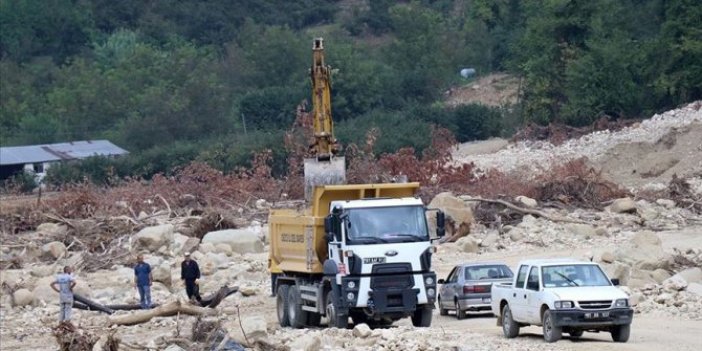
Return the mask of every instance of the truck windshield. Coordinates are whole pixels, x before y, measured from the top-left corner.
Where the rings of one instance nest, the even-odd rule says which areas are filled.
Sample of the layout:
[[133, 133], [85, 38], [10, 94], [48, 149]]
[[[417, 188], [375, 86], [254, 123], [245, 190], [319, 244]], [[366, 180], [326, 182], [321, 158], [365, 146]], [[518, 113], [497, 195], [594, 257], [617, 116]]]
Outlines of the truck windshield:
[[542, 267], [543, 288], [556, 287], [567, 287], [590, 286], [607, 286], [611, 284], [598, 265], [590, 264], [582, 265], [568, 265], [548, 266]]
[[394, 207], [353, 208], [348, 210], [348, 216], [346, 222], [347, 235], [350, 241], [370, 244], [377, 243], [425, 241], [429, 239], [425, 215], [425, 212], [422, 206], [400, 206]]

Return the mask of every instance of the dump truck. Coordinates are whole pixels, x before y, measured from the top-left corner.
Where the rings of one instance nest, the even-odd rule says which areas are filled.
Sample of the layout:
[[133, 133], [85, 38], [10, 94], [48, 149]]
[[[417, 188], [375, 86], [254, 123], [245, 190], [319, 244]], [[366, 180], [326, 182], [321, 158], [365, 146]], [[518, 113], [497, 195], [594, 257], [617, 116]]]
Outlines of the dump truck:
[[366, 323], [372, 326], [388, 325], [401, 318], [411, 317], [413, 325], [420, 327], [430, 327], [437, 291], [437, 279], [431, 263], [435, 248], [430, 242], [444, 235], [444, 214], [436, 209], [436, 235], [430, 235], [427, 218], [427, 209], [416, 195], [420, 183], [389, 183], [382, 184], [327, 185], [315, 187], [308, 207], [297, 209], [272, 209], [269, 217], [270, 239], [269, 265], [274, 273], [273, 286], [276, 293], [277, 318], [281, 326], [298, 328], [320, 326], [323, 317], [329, 327], [347, 328], [350, 318], [355, 323]]

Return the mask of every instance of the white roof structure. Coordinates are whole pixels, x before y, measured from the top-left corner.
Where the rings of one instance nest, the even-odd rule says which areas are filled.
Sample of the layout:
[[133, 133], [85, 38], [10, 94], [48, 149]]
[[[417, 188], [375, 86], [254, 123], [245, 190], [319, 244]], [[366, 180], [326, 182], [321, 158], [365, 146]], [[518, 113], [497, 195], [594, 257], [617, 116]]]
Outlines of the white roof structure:
[[0, 166], [56, 161], [67, 160], [82, 159], [94, 156], [115, 156], [127, 154], [129, 152], [105, 140], [88, 140], [62, 143], [22, 146], [4, 147], [0, 147]]

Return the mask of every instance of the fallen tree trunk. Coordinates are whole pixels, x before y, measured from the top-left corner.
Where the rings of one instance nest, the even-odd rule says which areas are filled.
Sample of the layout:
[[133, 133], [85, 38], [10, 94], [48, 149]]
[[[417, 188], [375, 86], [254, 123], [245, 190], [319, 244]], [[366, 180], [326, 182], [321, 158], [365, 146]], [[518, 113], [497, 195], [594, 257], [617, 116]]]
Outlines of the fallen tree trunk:
[[143, 310], [129, 314], [116, 316], [111, 316], [109, 319], [109, 325], [133, 325], [147, 322], [155, 317], [164, 317], [173, 316], [179, 314], [184, 314], [200, 316], [201, 315], [214, 315], [218, 313], [214, 309], [199, 307], [180, 300], [177, 300], [160, 306], [156, 308], [147, 310]]
[[503, 200], [495, 199], [473, 198], [463, 197], [459, 197], [465, 201], [477, 201], [490, 203], [503, 205], [508, 208], [525, 214], [529, 214], [541, 217], [554, 222], [576, 223], [579, 224], [590, 224], [584, 221], [573, 219], [561, 217], [555, 217], [548, 214], [542, 211], [534, 209], [523, 208], [515, 205]]
[[237, 287], [232, 287], [222, 286], [217, 292], [201, 300], [201, 306], [206, 307], [213, 308], [217, 306], [227, 297], [237, 292], [240, 289]]
[[113, 314], [114, 310], [106, 306], [100, 304], [84, 297], [78, 294], [74, 294], [74, 302], [73, 306], [80, 309], [93, 310], [103, 312], [109, 314]]

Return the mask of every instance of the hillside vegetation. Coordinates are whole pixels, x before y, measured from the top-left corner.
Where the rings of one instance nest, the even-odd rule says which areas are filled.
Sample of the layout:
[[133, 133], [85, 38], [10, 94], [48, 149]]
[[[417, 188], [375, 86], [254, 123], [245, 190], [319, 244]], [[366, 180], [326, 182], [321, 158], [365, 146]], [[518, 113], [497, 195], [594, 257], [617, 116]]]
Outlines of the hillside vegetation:
[[[228, 172], [249, 163], [254, 152], [270, 148], [274, 175], [286, 174], [283, 134], [294, 123], [296, 107], [310, 95], [307, 69], [310, 64], [312, 37], [324, 36], [328, 63], [338, 70], [333, 81], [333, 112], [342, 144], [363, 144], [369, 129], [378, 135], [374, 147], [377, 155], [411, 145], [418, 153], [429, 146], [432, 123], [450, 129], [459, 142], [508, 134], [527, 122], [587, 125], [604, 116], [615, 118], [639, 118], [702, 98], [702, 8], [696, 0], [539, 0], [335, 1], [313, 0], [289, 1], [255, 0], [224, 1], [58, 0], [0, 0], [0, 144], [4, 146], [106, 138], [129, 150], [133, 155], [118, 161], [96, 160], [86, 163], [99, 182], [114, 176], [151, 176], [197, 160]], [[498, 106], [460, 105], [444, 102], [452, 88], [473, 83], [457, 75], [461, 68], [474, 67], [480, 77], [496, 72], [507, 73], [519, 82], [518, 103]], [[82, 179], [79, 170], [60, 168], [60, 180]]]

